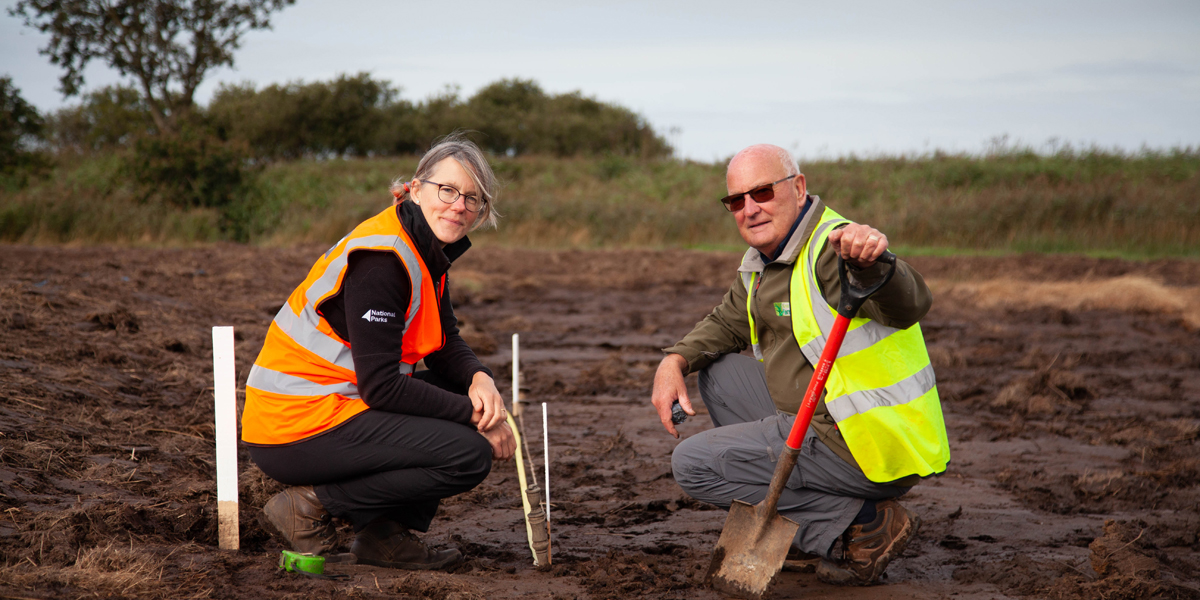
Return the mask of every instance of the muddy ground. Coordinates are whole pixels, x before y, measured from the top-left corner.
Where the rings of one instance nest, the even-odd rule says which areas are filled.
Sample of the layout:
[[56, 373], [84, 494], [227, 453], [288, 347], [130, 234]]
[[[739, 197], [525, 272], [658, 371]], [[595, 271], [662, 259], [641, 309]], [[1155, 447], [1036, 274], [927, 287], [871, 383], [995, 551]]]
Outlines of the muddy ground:
[[[726, 515], [685, 497], [670, 476], [669, 455], [676, 441], [664, 433], [647, 401], [659, 350], [684, 334], [720, 299], [733, 277], [736, 255], [680, 251], [527, 251], [477, 247], [452, 270], [452, 288], [465, 331], [508, 395], [511, 333], [520, 332], [527, 399], [549, 404], [555, 564], [546, 570], [533, 569], [524, 539], [514, 465], [501, 463], [478, 489], [447, 501], [426, 540], [462, 550], [469, 560], [451, 573], [410, 573], [362, 566], [330, 565], [348, 579], [326, 582], [277, 571], [280, 546], [264, 533], [254, 515], [278, 486], [262, 476], [241, 451], [241, 552], [217, 550], [211, 374], [211, 325], [235, 325], [239, 380], [244, 382], [271, 318], [322, 248], [265, 249], [229, 246], [182, 249], [35, 248], [6, 246], [0, 249], [0, 598], [719, 598], [701, 580]], [[775, 597], [850, 598], [1200, 598], [1200, 262], [1138, 262], [1071, 257], [1018, 256], [1002, 258], [913, 258], [936, 292], [936, 303], [923, 325], [939, 381], [954, 458], [948, 472], [915, 488], [905, 500], [925, 521], [918, 537], [888, 571], [885, 586], [843, 590], [820, 584], [812, 573], [786, 572], [778, 578]], [[681, 426], [685, 437], [710, 427], [702, 415]], [[530, 427], [530, 442], [541, 447], [540, 427]]]

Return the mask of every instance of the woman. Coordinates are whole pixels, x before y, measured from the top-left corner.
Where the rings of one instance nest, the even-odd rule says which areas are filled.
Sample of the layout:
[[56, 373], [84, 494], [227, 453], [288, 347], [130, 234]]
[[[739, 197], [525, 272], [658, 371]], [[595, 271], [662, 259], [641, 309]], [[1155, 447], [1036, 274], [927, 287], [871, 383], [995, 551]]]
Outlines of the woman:
[[[501, 397], [489, 372], [459, 336], [447, 289], [446, 275], [451, 263], [471, 246], [465, 234], [483, 224], [495, 225], [493, 202], [496, 179], [481, 150], [471, 142], [453, 135], [431, 148], [422, 158], [412, 181], [393, 183], [394, 204], [361, 224], [322, 256], [276, 316], [248, 380], [242, 437], [254, 461], [268, 476], [291, 486], [267, 502], [260, 521], [296, 551], [322, 554], [332, 549], [335, 517], [351, 522], [356, 535], [351, 550], [356, 562], [402, 569], [441, 569], [461, 560], [458, 550], [432, 551], [410, 531], [427, 532], [441, 499], [475, 488], [490, 471], [492, 459], [506, 460], [514, 454], [515, 444]], [[423, 359], [429, 370], [414, 371], [415, 364]]]

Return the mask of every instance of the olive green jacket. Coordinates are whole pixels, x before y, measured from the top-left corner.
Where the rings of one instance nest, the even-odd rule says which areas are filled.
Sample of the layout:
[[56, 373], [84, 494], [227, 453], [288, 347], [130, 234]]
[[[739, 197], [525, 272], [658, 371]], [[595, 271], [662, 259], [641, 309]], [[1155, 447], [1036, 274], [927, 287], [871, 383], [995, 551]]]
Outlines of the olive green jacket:
[[[759, 273], [751, 307], [763, 356], [768, 390], [778, 410], [792, 415], [798, 411], [815, 368], [802, 353], [794, 335], [790, 316], [780, 316], [775, 303], [790, 302], [790, 282], [794, 265], [806, 241], [813, 235], [824, 207], [818, 196], [809, 195], [810, 206], [777, 260], [764, 265], [761, 254], [754, 248], [748, 249], [739, 268], [739, 274], [719, 305], [674, 346], [664, 349], [664, 353], [681, 355], [688, 362], [688, 372], [697, 372], [724, 354], [742, 351], [750, 345], [749, 321], [747, 315], [747, 293], [740, 275], [745, 272]], [[905, 329], [918, 322], [928, 311], [932, 303], [931, 292], [918, 272], [902, 260], [897, 260], [895, 276], [862, 306], [858, 316], [870, 318], [886, 326]], [[849, 463], [857, 465], [826, 407], [823, 393], [811, 423], [823, 442]], [[819, 252], [816, 275], [826, 301], [835, 308], [841, 298], [836, 255], [827, 243]], [[885, 265], [878, 263], [867, 269], [850, 268], [850, 277], [862, 285], [871, 285], [883, 276]], [[790, 305], [791, 310], [807, 310], [807, 302], [800, 300]], [[906, 479], [895, 483], [909, 486], [916, 481], [915, 475], [910, 483]]]

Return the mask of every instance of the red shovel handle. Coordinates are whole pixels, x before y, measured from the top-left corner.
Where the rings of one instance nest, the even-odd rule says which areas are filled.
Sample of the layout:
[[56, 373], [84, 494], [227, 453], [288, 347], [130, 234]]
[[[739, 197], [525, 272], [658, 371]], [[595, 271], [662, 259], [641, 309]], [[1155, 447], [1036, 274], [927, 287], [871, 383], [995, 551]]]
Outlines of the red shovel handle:
[[838, 258], [841, 287], [841, 300], [835, 321], [795, 419], [784, 449], [778, 461], [766, 496], [758, 509], [761, 515], [773, 514], [776, 510], [778, 500], [796, 462], [803, 438], [808, 429], [817, 404], [824, 389], [834, 361], [837, 356], [852, 318], [868, 297], [877, 291], [890, 280], [895, 271], [895, 255], [886, 251], [877, 261], [893, 265], [881, 281], [868, 288], [856, 288], [849, 283], [844, 262]]
[[838, 353], [851, 319], [838, 314], [830, 335], [809, 385], [783, 450], [777, 464], [765, 499], [759, 506], [760, 514], [769, 515], [776, 511], [778, 500], [797, 461], [801, 443], [811, 421], [817, 403], [823, 391], [835, 358]]
[[834, 361], [840, 349], [851, 319], [839, 314], [836, 319], [805, 395], [786, 443], [787, 446], [795, 450], [800, 448], [803, 437], [811, 422], [816, 406], [823, 391]]
[[869, 297], [889, 282], [895, 271], [896, 258], [893, 253], [886, 251], [876, 260], [892, 266], [880, 280], [868, 288], [859, 288], [850, 284], [845, 263], [842, 258], [838, 257], [839, 276], [841, 287], [841, 298], [838, 309], [838, 314], [809, 385], [786, 443], [789, 448], [796, 450], [800, 448], [803, 437], [809, 426], [818, 401], [823, 391], [833, 364], [840, 349], [851, 320]]

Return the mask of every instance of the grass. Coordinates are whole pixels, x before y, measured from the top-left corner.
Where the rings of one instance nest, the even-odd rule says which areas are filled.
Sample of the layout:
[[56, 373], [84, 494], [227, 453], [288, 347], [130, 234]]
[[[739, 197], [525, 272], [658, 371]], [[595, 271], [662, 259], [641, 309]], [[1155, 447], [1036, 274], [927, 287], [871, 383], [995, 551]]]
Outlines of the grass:
[[[936, 154], [828, 160], [802, 164], [810, 189], [845, 216], [883, 230], [896, 248], [910, 254], [1060, 252], [1132, 257], [1200, 256], [1200, 152], [1191, 149], [1131, 154], [1066, 150], [1050, 155], [1010, 149], [983, 156]], [[265, 245], [336, 241], [359, 222], [390, 204], [389, 181], [412, 174], [416, 157], [288, 162], [266, 166], [239, 205], [224, 209], [175, 209], [154, 201], [143, 201], [121, 181], [116, 157], [95, 157], [61, 164], [47, 178], [20, 189], [0, 192], [0, 240], [27, 243], [194, 244], [230, 238], [229, 221], [237, 224], [238, 238]], [[497, 207], [503, 216], [499, 230], [475, 232], [476, 243], [528, 247], [679, 247], [738, 251], [744, 248], [732, 218], [715, 200], [725, 194], [723, 165], [672, 160], [638, 160], [619, 157], [561, 159], [536, 157], [496, 158], [492, 164], [504, 184]]]
[[108, 243], [154, 245], [181, 245], [218, 241], [222, 236], [218, 225], [220, 214], [214, 209], [180, 210], [162, 203], [144, 201], [120, 178], [121, 160], [114, 156], [98, 156], [85, 159], [64, 161], [44, 178], [18, 190], [0, 188], [0, 240], [36, 244], [95, 244]]

